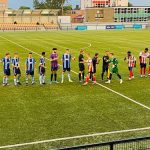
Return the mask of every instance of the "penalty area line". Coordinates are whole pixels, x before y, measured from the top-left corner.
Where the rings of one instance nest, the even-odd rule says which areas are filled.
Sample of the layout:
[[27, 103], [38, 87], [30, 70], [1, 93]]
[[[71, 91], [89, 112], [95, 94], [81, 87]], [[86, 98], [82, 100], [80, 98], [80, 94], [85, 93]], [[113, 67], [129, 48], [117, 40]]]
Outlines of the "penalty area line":
[[27, 146], [32, 145], [42, 144], [47, 143], [61, 141], [70, 140], [84, 138], [92, 137], [97, 136], [101, 136], [114, 134], [125, 133], [133, 132], [150, 130], [150, 127], [146, 127], [144, 128], [140, 128], [125, 130], [116, 131], [108, 132], [98, 133], [83, 135], [76, 136], [70, 137], [61, 138], [46, 140], [31, 142], [18, 144], [10, 145], [0, 146], [0, 149], [12, 148], [19, 147]]
[[[96, 83], [98, 85], [106, 89], [111, 92], [116, 94], [128, 100], [129, 101], [130, 101], [148, 110], [150, 110], [150, 107], [147, 106], [141, 103], [136, 101], [136, 100], [129, 98], [129, 97], [122, 94], [108, 87], [103, 85], [104, 84]], [[22, 48], [35, 54], [39, 56], [41, 56], [41, 55], [23, 46], [17, 43], [2, 36], [0, 36], [1, 38], [7, 40], [5, 41], [9, 41], [9, 42], [14, 44]], [[74, 73], [74, 74], [78, 74], [78, 73], [72, 70], [70, 71]], [[47, 57], [46, 59], [49, 61], [50, 61]], [[61, 64], [60, 66], [62, 66]]]

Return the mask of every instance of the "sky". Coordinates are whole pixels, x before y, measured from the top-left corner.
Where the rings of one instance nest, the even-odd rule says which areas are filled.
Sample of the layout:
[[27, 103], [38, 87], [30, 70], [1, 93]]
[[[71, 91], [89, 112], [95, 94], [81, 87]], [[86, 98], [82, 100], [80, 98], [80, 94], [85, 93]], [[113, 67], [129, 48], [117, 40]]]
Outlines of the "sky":
[[[21, 6], [28, 6], [32, 8], [32, 2], [34, 1], [30, 0], [9, 0], [9, 8], [17, 9]], [[130, 2], [134, 4], [134, 6], [150, 6], [150, 0], [129, 0]], [[73, 3], [72, 4], [76, 5], [77, 4], [81, 4], [79, 2], [81, 1], [79, 0], [69, 0]]]

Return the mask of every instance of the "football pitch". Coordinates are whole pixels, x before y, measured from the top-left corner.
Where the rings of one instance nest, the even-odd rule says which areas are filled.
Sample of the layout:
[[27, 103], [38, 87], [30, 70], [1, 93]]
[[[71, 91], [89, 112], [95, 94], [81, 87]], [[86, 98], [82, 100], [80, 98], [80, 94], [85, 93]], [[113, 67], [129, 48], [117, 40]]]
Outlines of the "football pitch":
[[[7, 145], [15, 145], [10, 149], [17, 150], [46, 150], [69, 146], [91, 143], [102, 142], [135, 137], [150, 136], [150, 77], [140, 78], [139, 71], [139, 63], [138, 59], [140, 51], [144, 50], [146, 47], [150, 48], [150, 30], [128, 30], [118, 31], [112, 30], [114, 31], [62, 31], [40, 32], [8, 32], [0, 33], [0, 58], [5, 57], [5, 52], [10, 52], [12, 58], [15, 52], [18, 52], [20, 56], [22, 76], [21, 78], [22, 86], [15, 87], [13, 84], [13, 73], [9, 79], [10, 85], [6, 87], [0, 86], [0, 149], [8, 149]], [[87, 87], [78, 82], [78, 57], [81, 48], [84, 48], [86, 53], [90, 53], [92, 58], [97, 51], [99, 55], [101, 59], [107, 50], [113, 52], [119, 61], [119, 71], [123, 79], [123, 84], [119, 84], [118, 78], [114, 75], [112, 83], [108, 85], [101, 78], [102, 61], [97, 67], [97, 78], [98, 84], [94, 85], [91, 82]], [[59, 61], [61, 65], [61, 57], [67, 47], [69, 48], [71, 53], [76, 59], [71, 65], [72, 70], [71, 77], [74, 82], [69, 84], [66, 73], [65, 75], [65, 82], [63, 83], [49, 85], [50, 73], [50, 63], [49, 59], [53, 47], [58, 47]], [[25, 62], [29, 52], [33, 52], [33, 56], [36, 60], [36, 72], [35, 74], [36, 84], [34, 85], [25, 86]], [[39, 86], [38, 75], [38, 68], [40, 55], [44, 50], [46, 53], [46, 65], [47, 69], [46, 74], [46, 80], [47, 84], [44, 86]], [[128, 67], [126, 62], [124, 62], [124, 58], [128, 50], [132, 51], [132, 53], [137, 59], [137, 67], [134, 69], [135, 79], [128, 81]], [[3, 72], [3, 68], [1, 63], [0, 65], [0, 79], [2, 84]], [[58, 80], [60, 83], [62, 69], [60, 65], [58, 73]], [[18, 148], [16, 144], [21, 144], [26, 142]]]

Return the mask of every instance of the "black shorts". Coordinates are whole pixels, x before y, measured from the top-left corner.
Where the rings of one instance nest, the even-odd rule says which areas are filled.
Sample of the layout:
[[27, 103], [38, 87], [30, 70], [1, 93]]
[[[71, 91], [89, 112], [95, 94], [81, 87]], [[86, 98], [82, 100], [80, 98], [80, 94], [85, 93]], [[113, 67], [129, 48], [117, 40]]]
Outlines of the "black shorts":
[[51, 71], [57, 71], [58, 69], [58, 67], [51, 67]]
[[81, 63], [79, 65], [79, 71], [84, 71], [85, 69], [85, 65]]
[[11, 69], [4, 69], [4, 75], [9, 76], [11, 75], [10, 70]]
[[66, 71], [70, 72], [71, 69], [69, 68], [63, 68], [63, 72], [67, 72]]
[[104, 72], [108, 72], [108, 66], [103, 66], [102, 69], [103, 74]]
[[26, 75], [29, 75], [34, 76], [34, 71], [30, 70], [27, 70], [26, 73]]
[[22, 74], [21, 73], [20, 68], [13, 68], [14, 77], [15, 76]]
[[128, 67], [129, 71], [132, 71], [133, 69], [133, 67]]
[[46, 71], [44, 67], [39, 66], [39, 74], [41, 75], [45, 74]]
[[140, 67], [142, 68], [146, 68], [146, 64], [142, 63], [140, 63]]

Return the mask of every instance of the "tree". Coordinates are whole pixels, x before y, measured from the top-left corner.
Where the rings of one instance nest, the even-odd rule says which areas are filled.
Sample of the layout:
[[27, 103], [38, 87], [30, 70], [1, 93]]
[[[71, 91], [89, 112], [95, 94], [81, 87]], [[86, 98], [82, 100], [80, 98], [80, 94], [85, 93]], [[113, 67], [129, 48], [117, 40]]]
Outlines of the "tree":
[[128, 7], [133, 7], [133, 4], [129, 2], [128, 3]]
[[35, 9], [60, 9], [64, 6], [65, 0], [44, 0], [40, 2], [39, 0], [33, 0], [33, 5]]
[[29, 9], [31, 8], [26, 6], [22, 6], [18, 9]]

